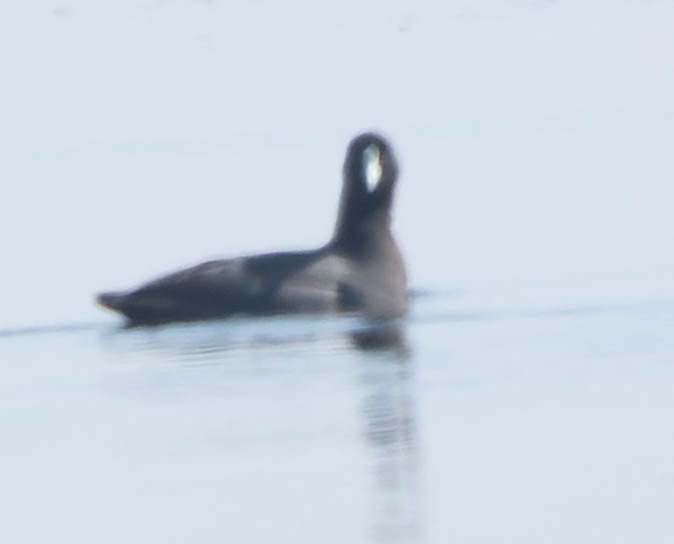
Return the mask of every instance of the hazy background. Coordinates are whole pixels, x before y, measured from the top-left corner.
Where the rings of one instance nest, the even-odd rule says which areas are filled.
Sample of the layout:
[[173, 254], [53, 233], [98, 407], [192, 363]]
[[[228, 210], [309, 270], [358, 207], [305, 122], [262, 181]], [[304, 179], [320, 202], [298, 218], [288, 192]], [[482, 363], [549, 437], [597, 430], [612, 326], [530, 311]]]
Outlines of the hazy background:
[[667, 1], [389, 1], [316, 3], [297, 1], [38, 1], [4, 1], [0, 13], [0, 62], [3, 82], [0, 92], [0, 225], [3, 252], [0, 273], [0, 327], [104, 318], [91, 302], [94, 291], [124, 287], [171, 268], [214, 256], [269, 249], [313, 246], [325, 240], [332, 230], [345, 145], [358, 130], [381, 128], [396, 145], [403, 168], [394, 224], [409, 263], [412, 282], [416, 288], [490, 286], [556, 287], [622, 296], [673, 296], [672, 234], [674, 105], [674, 5]]

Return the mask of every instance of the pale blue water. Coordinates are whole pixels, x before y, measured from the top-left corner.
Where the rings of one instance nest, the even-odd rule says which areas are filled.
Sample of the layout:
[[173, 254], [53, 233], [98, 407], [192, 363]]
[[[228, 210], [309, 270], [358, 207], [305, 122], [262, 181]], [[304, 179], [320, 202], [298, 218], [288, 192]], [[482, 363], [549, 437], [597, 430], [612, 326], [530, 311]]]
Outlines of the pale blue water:
[[0, 502], [4, 520], [0, 532], [3, 542], [225, 542], [571, 542], [669, 542], [674, 534], [674, 429], [671, 419], [674, 407], [674, 301], [661, 301], [509, 311], [468, 308], [470, 293], [420, 295], [410, 316], [399, 324], [402, 342], [380, 349], [360, 350], [352, 335], [368, 328], [356, 318], [299, 318], [247, 319], [157, 328], [124, 329], [108, 324], [46, 330], [3, 331], [0, 340], [0, 426], [3, 436]]

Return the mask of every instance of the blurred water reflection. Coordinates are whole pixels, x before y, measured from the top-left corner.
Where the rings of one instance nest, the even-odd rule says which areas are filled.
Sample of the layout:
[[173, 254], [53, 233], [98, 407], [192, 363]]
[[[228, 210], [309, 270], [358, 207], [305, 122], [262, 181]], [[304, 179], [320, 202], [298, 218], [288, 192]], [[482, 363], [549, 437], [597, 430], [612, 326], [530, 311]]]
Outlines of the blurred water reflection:
[[[379, 322], [347, 317], [327, 317], [316, 319], [298, 317], [260, 319], [240, 319], [159, 327], [114, 328], [102, 337], [107, 348], [132, 359], [158, 358], [190, 366], [215, 366], [227, 373], [228, 389], [239, 389], [239, 394], [253, 397], [267, 390], [266, 398], [258, 398], [259, 405], [270, 402], [269, 388], [288, 387], [301, 387], [303, 394], [311, 395], [314, 409], [321, 413], [321, 382], [327, 378], [335, 383], [330, 388], [333, 394], [355, 396], [361, 438], [367, 449], [366, 465], [370, 484], [367, 524], [365, 542], [418, 542], [422, 535], [420, 514], [419, 459], [417, 440], [412, 353], [407, 340], [405, 319]], [[258, 422], [250, 421], [251, 432], [263, 433]], [[347, 379], [340, 391], [340, 374]]]
[[420, 462], [416, 415], [413, 369], [412, 363], [406, 355], [400, 355], [395, 358], [365, 358], [359, 368], [360, 383], [365, 395], [362, 411], [364, 418], [364, 433], [372, 450], [374, 507], [374, 514], [372, 522], [372, 532], [375, 542], [419, 542], [423, 533], [421, 513]]

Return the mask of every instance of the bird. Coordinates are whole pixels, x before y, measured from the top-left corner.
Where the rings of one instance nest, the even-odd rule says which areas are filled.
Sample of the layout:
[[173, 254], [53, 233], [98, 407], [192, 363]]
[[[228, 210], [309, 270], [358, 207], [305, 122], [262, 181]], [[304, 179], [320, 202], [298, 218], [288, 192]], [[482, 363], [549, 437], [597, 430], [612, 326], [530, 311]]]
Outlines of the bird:
[[99, 293], [96, 298], [99, 304], [123, 315], [130, 325], [147, 325], [226, 318], [235, 315], [276, 315], [280, 314], [355, 313], [371, 319], [397, 318], [405, 314], [408, 306], [407, 277], [404, 260], [391, 229], [392, 210], [398, 177], [398, 166], [392, 145], [377, 132], [365, 132], [354, 137], [348, 145], [342, 171], [343, 181], [336, 223], [332, 237], [322, 246], [314, 250], [277, 252], [207, 261], [157, 278], [129, 291]]

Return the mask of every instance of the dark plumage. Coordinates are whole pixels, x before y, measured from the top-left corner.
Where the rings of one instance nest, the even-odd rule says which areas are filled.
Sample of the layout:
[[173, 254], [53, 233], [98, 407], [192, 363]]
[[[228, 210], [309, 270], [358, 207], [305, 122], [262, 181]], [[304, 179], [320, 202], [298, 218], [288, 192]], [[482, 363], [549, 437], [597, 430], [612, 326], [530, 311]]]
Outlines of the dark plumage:
[[406, 273], [402, 257], [390, 230], [391, 212], [398, 172], [393, 151], [385, 139], [375, 133], [365, 133], [353, 139], [348, 148], [343, 169], [343, 187], [335, 231], [331, 240], [321, 248], [311, 251], [274, 253], [211, 261], [164, 276], [127, 293], [103, 293], [98, 296], [99, 304], [125, 315], [133, 324], [148, 324], [218, 318], [238, 314], [264, 314], [357, 311], [368, 317], [395, 317], [403, 314], [407, 307]]

